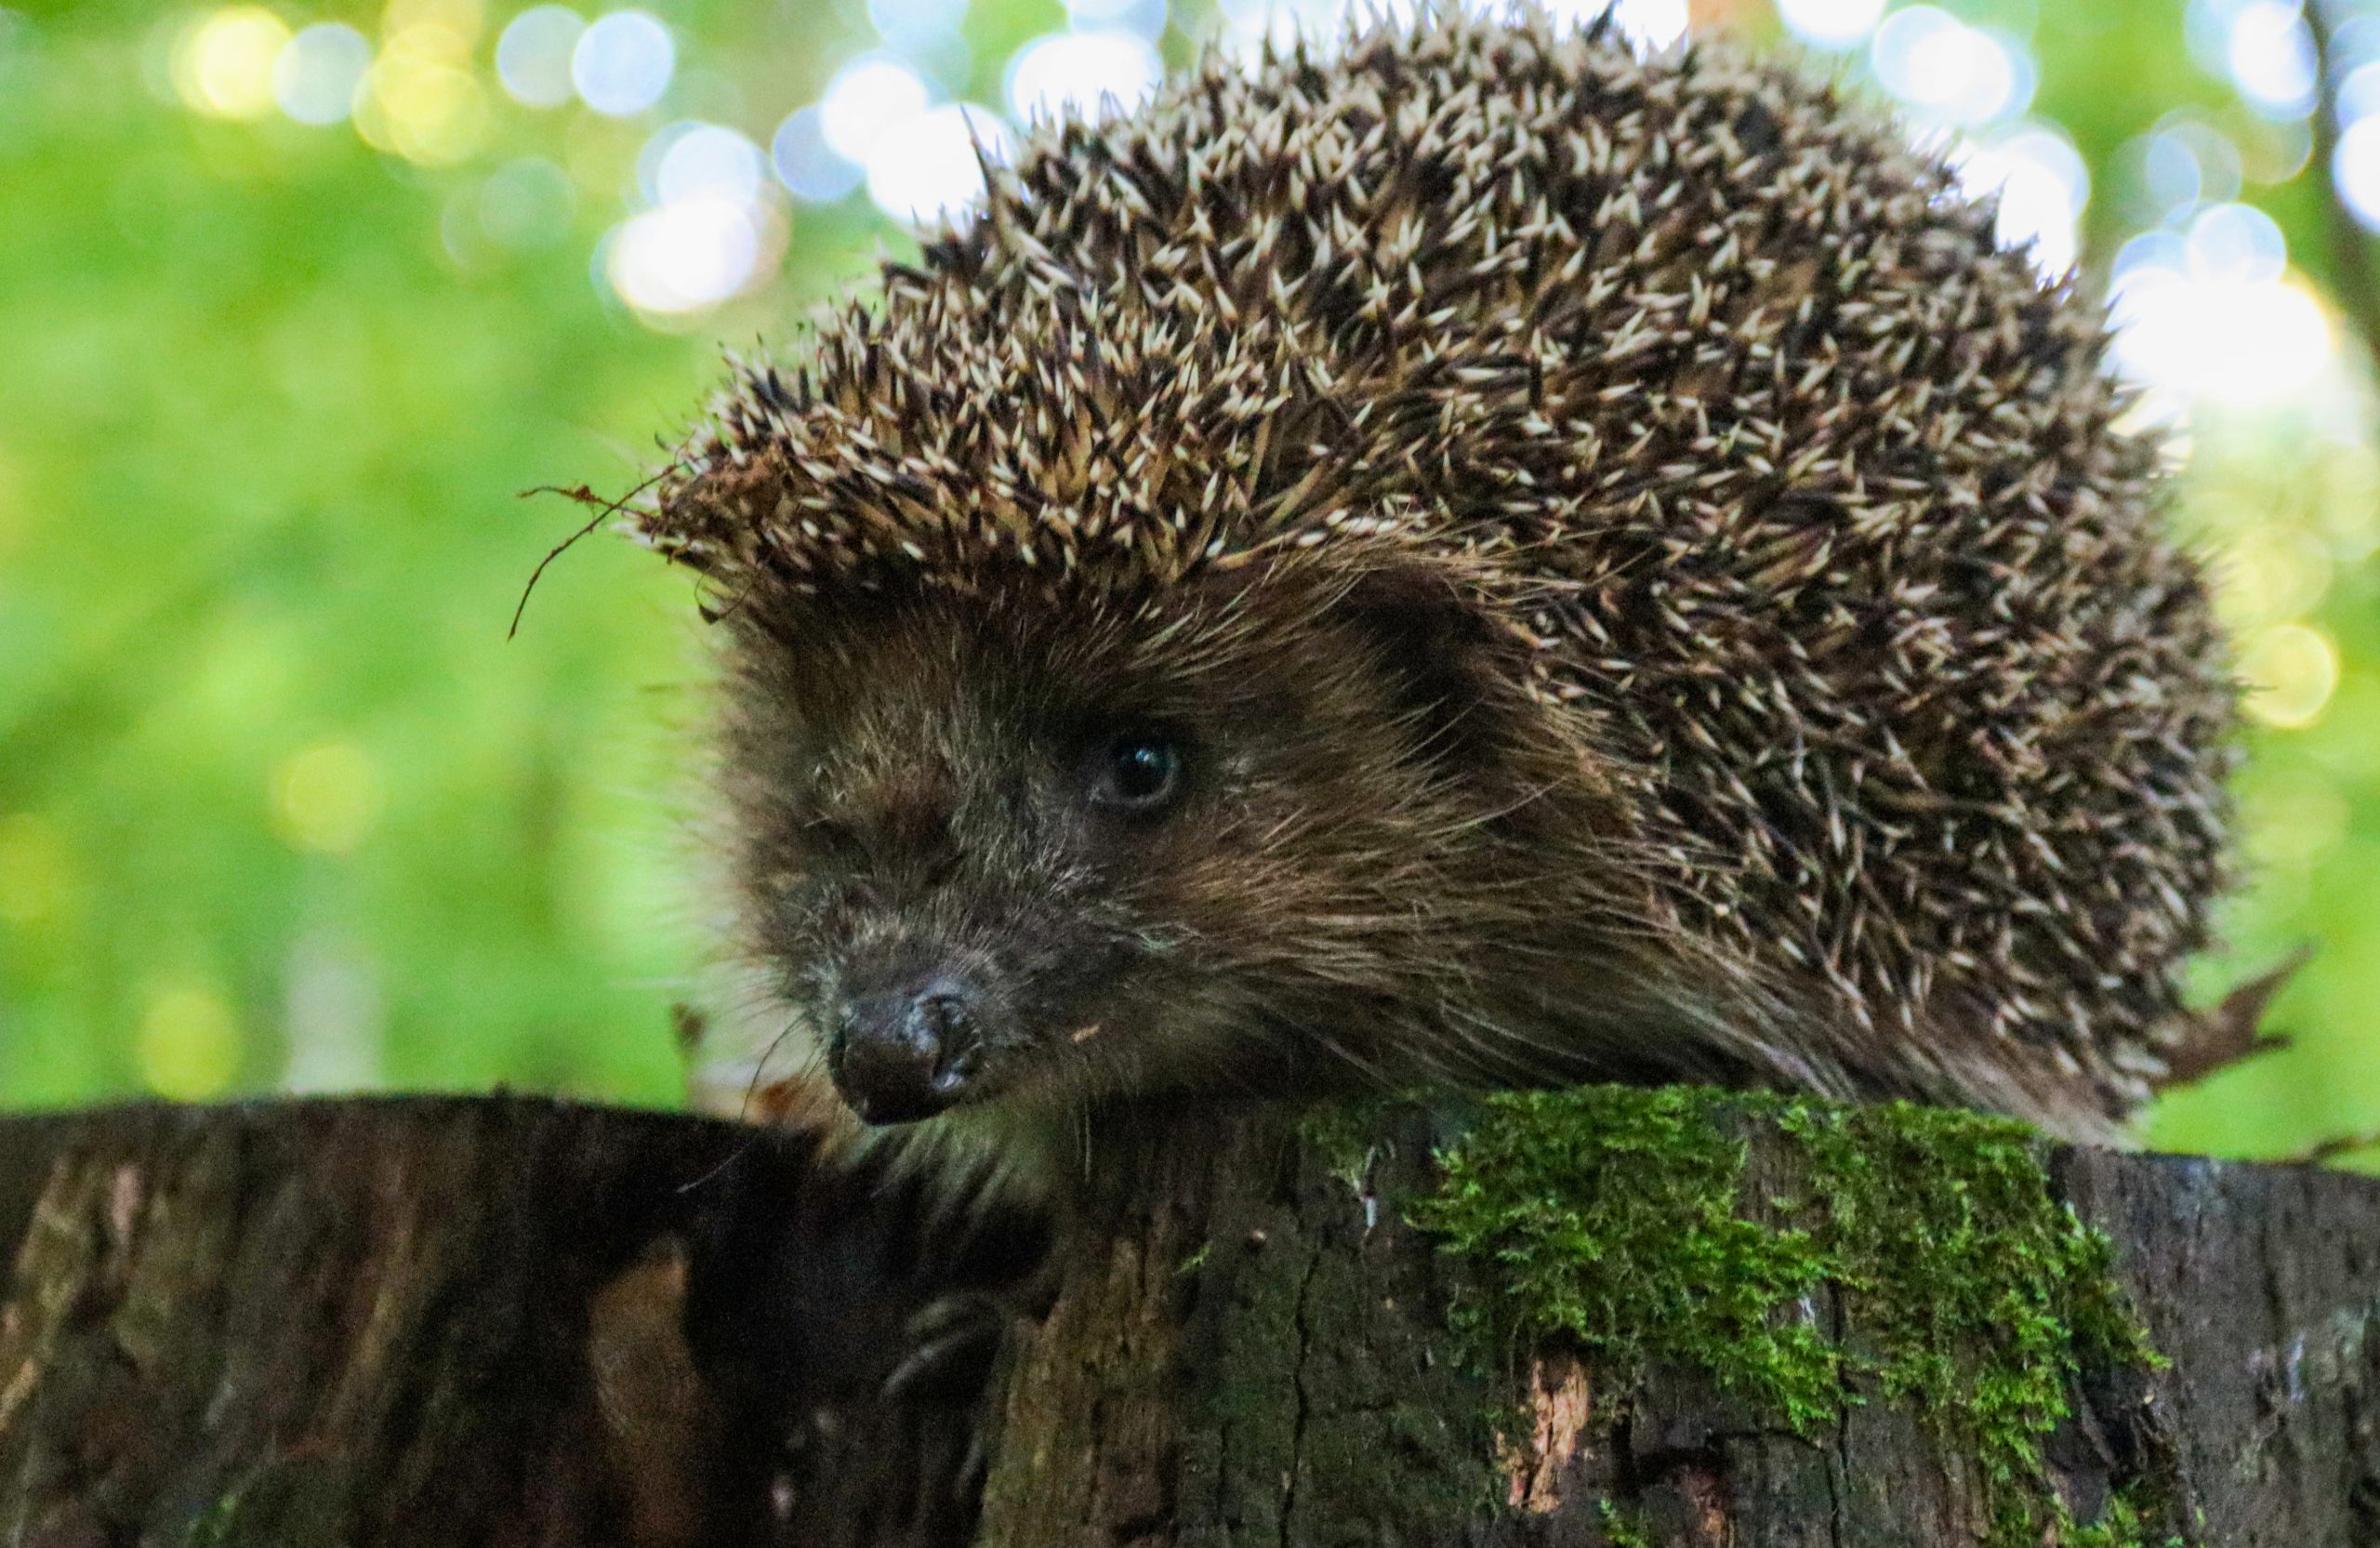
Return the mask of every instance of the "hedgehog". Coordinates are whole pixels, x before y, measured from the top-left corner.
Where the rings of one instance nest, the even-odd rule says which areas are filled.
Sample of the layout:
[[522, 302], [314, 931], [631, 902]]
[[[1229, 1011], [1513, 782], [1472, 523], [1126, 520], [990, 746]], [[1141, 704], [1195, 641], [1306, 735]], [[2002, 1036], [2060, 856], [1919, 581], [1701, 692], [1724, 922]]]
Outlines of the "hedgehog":
[[630, 519], [639, 538], [697, 576], [722, 665], [718, 766], [738, 941], [807, 1111], [841, 1105], [868, 1127], [995, 1113], [1074, 1122], [1117, 1105], [1439, 1085], [1683, 1079], [1991, 1109], [2073, 1138], [2112, 1139], [2155, 1089], [2245, 1047], [2255, 1009], [2188, 1010], [2175, 981], [2224, 886], [2235, 698], [2200, 563], [2161, 532], [2159, 446], [2129, 425], [2100, 311], [1994, 240], [1994, 213], [1895, 124], [1793, 66], [1702, 42], [1646, 54], [1608, 27], [1522, 11], [1375, 21], [1240, 61], [1213, 53], [1137, 109], [1040, 125], [972, 211], [815, 323], [797, 359], [747, 361]]

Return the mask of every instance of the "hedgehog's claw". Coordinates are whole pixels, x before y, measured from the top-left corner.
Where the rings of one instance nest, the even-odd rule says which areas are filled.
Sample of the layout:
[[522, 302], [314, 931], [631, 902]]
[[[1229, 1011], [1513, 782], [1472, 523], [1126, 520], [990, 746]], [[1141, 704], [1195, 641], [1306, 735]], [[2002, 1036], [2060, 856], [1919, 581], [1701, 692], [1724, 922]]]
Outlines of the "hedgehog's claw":
[[910, 1318], [905, 1330], [913, 1346], [884, 1382], [882, 1392], [888, 1402], [969, 1396], [983, 1390], [1007, 1332], [1008, 1316], [997, 1302], [984, 1295], [964, 1292], [946, 1295], [930, 1303]]

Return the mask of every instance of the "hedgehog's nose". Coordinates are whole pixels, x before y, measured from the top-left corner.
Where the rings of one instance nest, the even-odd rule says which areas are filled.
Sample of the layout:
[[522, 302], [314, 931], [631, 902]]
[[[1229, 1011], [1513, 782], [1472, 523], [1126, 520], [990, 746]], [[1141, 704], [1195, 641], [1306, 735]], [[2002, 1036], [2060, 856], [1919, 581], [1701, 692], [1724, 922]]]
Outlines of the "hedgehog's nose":
[[866, 989], [847, 996], [829, 1052], [829, 1067], [840, 1093], [862, 1119], [878, 1124], [906, 1122], [932, 1116], [955, 1103], [978, 1067], [983, 1047], [982, 997], [970, 983], [944, 972], [923, 980]]

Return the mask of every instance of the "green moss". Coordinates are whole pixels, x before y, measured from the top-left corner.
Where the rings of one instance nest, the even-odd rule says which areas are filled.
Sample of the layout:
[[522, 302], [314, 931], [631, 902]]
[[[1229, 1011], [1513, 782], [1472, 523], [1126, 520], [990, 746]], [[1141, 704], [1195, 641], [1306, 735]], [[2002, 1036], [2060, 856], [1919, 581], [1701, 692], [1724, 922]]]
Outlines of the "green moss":
[[201, 1512], [192, 1523], [184, 1540], [184, 1548], [221, 1548], [230, 1541], [231, 1529], [240, 1514], [241, 1493], [235, 1489], [221, 1497], [211, 1506]]
[[2100, 1521], [2089, 1525], [2069, 1527], [2062, 1541], [2064, 1548], [2184, 1548], [2184, 1540], [2176, 1535], [2162, 1535], [2153, 1528], [2148, 1517], [2154, 1513], [2143, 1512], [2129, 1493], [2119, 1491], [2109, 1502]]
[[[1691, 1367], [1785, 1427], [1814, 1436], [1863, 1387], [1922, 1416], [1943, 1444], [1971, 1460], [1987, 1497], [1993, 1543], [2122, 1544], [2120, 1523], [2077, 1528], [2047, 1481], [2041, 1445], [2069, 1409], [2068, 1390], [2082, 1361], [2148, 1364], [2156, 1360], [2110, 1277], [2109, 1243], [2052, 1196], [2035, 1136], [2009, 1120], [1902, 1105], [1858, 1108], [1688, 1089], [1589, 1088], [1487, 1098], [1474, 1129], [1443, 1155], [1443, 1183], [1410, 1216], [1474, 1266], [1478, 1296], [1457, 1313], [1459, 1328], [1485, 1365], [1547, 1338], [1569, 1341], [1623, 1383], [1657, 1362]], [[1747, 1132], [1753, 1118], [1768, 1118], [1792, 1141], [1791, 1196], [1749, 1197]], [[1859, 1340], [1839, 1344], [1819, 1309], [1838, 1295]]]
[[1442, 1191], [1414, 1206], [1413, 1220], [1478, 1264], [1478, 1297], [1456, 1311], [1460, 1330], [1480, 1352], [1554, 1335], [1574, 1341], [1616, 1372], [1633, 1373], [1653, 1361], [1686, 1361], [1705, 1368], [1726, 1388], [1806, 1431], [1835, 1412], [1840, 1383], [1834, 1349], [1800, 1307], [1821, 1290], [1829, 1261], [1806, 1229], [1775, 1229], [1737, 1215], [1745, 1146], [1713, 1118], [1718, 1099], [1690, 1088], [1624, 1092], [1599, 1089], [1489, 1097], [1472, 1133], [1445, 1155]]
[[244, 1544], [303, 1542], [335, 1545], [350, 1541], [350, 1504], [357, 1496], [353, 1471], [346, 1464], [324, 1458], [277, 1452], [258, 1460], [210, 1504], [197, 1512], [178, 1538], [178, 1548], [238, 1548]]
[[1376, 1098], [1319, 1105], [1300, 1115], [1297, 1124], [1298, 1135], [1316, 1152], [1322, 1156], [1329, 1171], [1352, 1190], [1360, 1192], [1386, 1127], [1381, 1117], [1397, 1105], [1395, 1098]]
[[1856, 1302], [1857, 1316], [1877, 1344], [1868, 1366], [1888, 1400], [1913, 1408], [1976, 1460], [1993, 1507], [1993, 1534], [2011, 1542], [2038, 1541], [2044, 1488], [2041, 1445], [2069, 1410], [2069, 1389], [2082, 1358], [2139, 1366], [2157, 1360], [2112, 1280], [2109, 1243], [2050, 1194], [2036, 1135], [2005, 1119], [1906, 1105], [1864, 1110], [1796, 1108], [1779, 1121], [1808, 1153], [1813, 1207], [1825, 1218], [1836, 1281]]
[[1656, 1548], [1655, 1539], [1650, 1531], [1607, 1499], [1598, 1502], [1599, 1521], [1608, 1548]]

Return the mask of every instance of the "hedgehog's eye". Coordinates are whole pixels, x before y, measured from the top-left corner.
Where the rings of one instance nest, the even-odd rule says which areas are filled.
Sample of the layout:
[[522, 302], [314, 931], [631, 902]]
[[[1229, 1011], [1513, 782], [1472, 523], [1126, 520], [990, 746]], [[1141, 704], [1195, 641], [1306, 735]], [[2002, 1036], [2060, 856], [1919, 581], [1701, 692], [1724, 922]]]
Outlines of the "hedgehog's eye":
[[1155, 814], [1171, 803], [1181, 791], [1183, 761], [1178, 741], [1166, 734], [1151, 732], [1133, 732], [1113, 737], [1097, 751], [1091, 773], [1091, 796], [1096, 804], [1119, 812], [1140, 814]]

